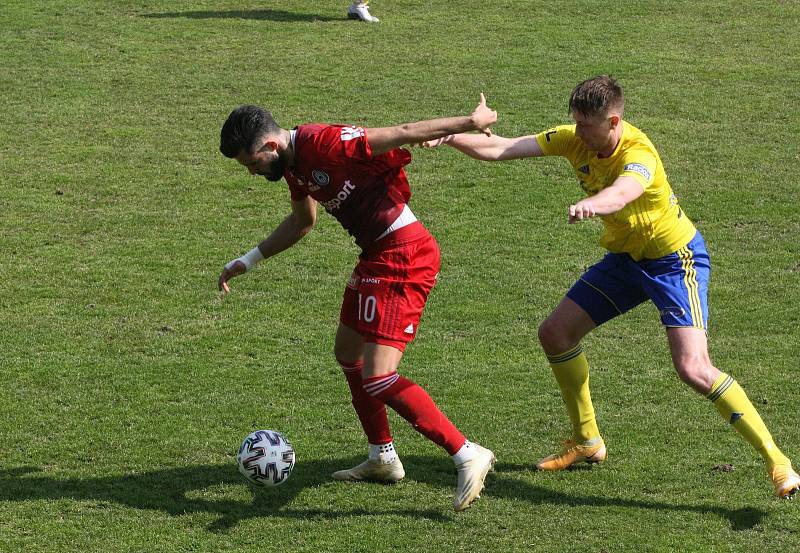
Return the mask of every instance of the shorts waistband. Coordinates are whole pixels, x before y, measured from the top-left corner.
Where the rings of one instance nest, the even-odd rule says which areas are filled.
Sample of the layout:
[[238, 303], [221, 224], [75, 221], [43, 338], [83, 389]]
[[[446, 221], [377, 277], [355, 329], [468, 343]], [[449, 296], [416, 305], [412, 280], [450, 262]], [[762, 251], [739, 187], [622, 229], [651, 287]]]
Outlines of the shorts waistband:
[[395, 220], [376, 240], [377, 241], [402, 228], [418, 220], [417, 219], [406, 203], [403, 208], [399, 216]]
[[397, 245], [411, 242], [429, 235], [429, 230], [418, 220], [396, 230], [382, 238], [370, 244], [363, 248], [363, 253], [367, 254], [372, 252], [381, 250], [393, 245]]

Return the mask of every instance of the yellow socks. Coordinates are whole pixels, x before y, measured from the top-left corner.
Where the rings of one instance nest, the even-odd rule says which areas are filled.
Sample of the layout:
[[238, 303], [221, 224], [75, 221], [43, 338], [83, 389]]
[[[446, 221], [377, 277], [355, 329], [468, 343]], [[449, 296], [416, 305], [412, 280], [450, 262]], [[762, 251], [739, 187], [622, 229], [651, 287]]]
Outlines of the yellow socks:
[[744, 439], [758, 451], [768, 465], [768, 469], [775, 465], [787, 465], [791, 462], [777, 447], [758, 413], [739, 384], [729, 375], [722, 373], [714, 383], [707, 396], [725, 420], [729, 422]]
[[[790, 460], [779, 450], [757, 411], [739, 384], [729, 375], [722, 373], [712, 386], [707, 396], [722, 416], [763, 458], [769, 470], [776, 465], [790, 465]], [[596, 422], [589, 389], [589, 371], [588, 362], [580, 344], [570, 350], [558, 355], [548, 355], [547, 357], [561, 391], [573, 427], [573, 439], [580, 444], [587, 442], [600, 436]]]
[[558, 383], [572, 424], [573, 432], [573, 438], [577, 443], [582, 444], [600, 436], [596, 422], [589, 387], [589, 369], [588, 362], [580, 344], [568, 351], [558, 355], [547, 355], [548, 361]]

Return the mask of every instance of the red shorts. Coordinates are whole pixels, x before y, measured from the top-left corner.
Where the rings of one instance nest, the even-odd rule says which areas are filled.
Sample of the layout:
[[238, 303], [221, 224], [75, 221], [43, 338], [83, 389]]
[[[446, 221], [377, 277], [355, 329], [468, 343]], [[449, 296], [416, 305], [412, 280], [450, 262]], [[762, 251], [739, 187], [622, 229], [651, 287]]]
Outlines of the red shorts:
[[426, 300], [437, 279], [440, 267], [440, 252], [435, 239], [419, 221], [395, 231], [363, 251], [345, 289], [340, 318], [341, 323], [359, 333], [365, 341], [391, 346], [403, 352], [407, 344], [414, 339]]

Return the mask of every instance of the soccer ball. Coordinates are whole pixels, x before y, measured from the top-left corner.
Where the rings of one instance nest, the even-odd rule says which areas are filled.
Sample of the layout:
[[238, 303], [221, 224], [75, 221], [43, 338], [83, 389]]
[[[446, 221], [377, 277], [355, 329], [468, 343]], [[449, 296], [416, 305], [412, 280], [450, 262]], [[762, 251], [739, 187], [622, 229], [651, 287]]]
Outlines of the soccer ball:
[[259, 486], [273, 487], [284, 483], [290, 475], [295, 465], [295, 452], [291, 443], [279, 432], [271, 430], [257, 430], [248, 435], [241, 444], [237, 457], [238, 468], [248, 481]]

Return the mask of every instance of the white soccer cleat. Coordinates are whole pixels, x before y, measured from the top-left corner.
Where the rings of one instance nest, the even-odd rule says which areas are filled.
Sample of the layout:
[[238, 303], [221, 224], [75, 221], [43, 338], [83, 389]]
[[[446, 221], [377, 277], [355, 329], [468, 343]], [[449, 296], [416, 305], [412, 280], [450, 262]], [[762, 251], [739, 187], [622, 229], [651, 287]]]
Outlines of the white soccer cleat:
[[379, 22], [379, 19], [370, 14], [368, 7], [366, 3], [353, 3], [348, 9], [348, 18], [353, 19], [359, 19], [363, 21], [371, 23], [375, 23]]
[[341, 470], [337, 471], [332, 474], [333, 479], [341, 481], [365, 481], [389, 483], [394, 483], [399, 481], [405, 477], [405, 471], [398, 456], [391, 463], [385, 463], [376, 459], [368, 459], [364, 462], [350, 469]]
[[457, 486], [455, 494], [454, 507], [455, 511], [462, 511], [468, 508], [479, 496], [484, 487], [484, 481], [489, 471], [492, 471], [496, 458], [492, 451], [482, 447], [481, 445], [474, 444], [478, 451], [475, 457], [457, 466], [458, 476]]

